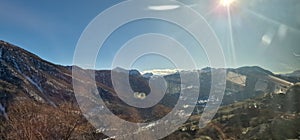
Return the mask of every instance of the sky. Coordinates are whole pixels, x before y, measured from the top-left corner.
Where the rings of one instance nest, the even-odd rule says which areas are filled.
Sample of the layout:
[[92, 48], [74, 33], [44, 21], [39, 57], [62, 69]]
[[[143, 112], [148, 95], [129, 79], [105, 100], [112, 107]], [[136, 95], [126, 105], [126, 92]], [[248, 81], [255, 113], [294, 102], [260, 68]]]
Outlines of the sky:
[[[220, 42], [221, 47], [224, 52], [226, 67], [259, 66], [277, 73], [285, 73], [300, 69], [300, 0], [228, 0], [233, 2], [229, 5], [224, 5], [218, 0], [178, 0], [202, 15], [215, 33]], [[73, 57], [77, 43], [81, 35], [92, 20], [99, 14], [105, 10], [123, 1], [120, 0], [88, 0], [90, 1], [78, 0], [53, 1], [47, 0], [42, 1], [28, 0], [0, 0], [0, 40], [4, 40], [21, 47], [53, 63], [64, 65], [73, 65]], [[118, 51], [132, 39], [140, 35], [152, 33], [157, 34], [163, 34], [171, 37], [182, 44], [188, 50], [199, 69], [211, 65], [204, 48], [190, 33], [176, 24], [161, 20], [145, 18], [133, 21], [123, 25], [112, 33], [107, 39], [99, 51], [95, 68], [100, 69], [109, 69]], [[174, 62], [166, 57], [149, 53], [141, 57], [132, 63], [131, 67], [141, 70], [162, 69], [173, 69], [178, 68]], [[151, 10], [154, 12], [168, 12], [177, 10], [181, 10], [179, 5], [169, 4], [165, 0], [161, 5], [149, 6], [147, 10]], [[146, 47], [163, 45], [159, 42], [150, 40], [149, 42], [144, 42]], [[114, 21], [115, 18], [119, 18], [125, 15], [132, 14], [134, 10], [112, 17], [108, 20]], [[183, 16], [179, 14], [177, 18], [184, 18], [188, 20], [192, 23], [198, 20], [189, 18], [189, 15]], [[180, 57], [183, 55], [175, 48], [169, 52]], [[178, 69], [184, 69], [183, 66]]]

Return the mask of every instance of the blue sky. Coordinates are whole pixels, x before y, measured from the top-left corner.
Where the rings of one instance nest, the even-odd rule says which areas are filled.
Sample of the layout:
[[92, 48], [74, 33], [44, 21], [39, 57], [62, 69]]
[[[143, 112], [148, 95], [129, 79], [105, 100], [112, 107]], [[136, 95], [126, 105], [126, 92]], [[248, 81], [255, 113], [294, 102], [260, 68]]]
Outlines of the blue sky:
[[[219, 0], [192, 0], [188, 1], [180, 0], [201, 14], [213, 28], [221, 43], [226, 59], [226, 63], [228, 67], [237, 67], [251, 65], [257, 65], [276, 72], [289, 72], [300, 68], [300, 0], [236, 0], [230, 7], [230, 23], [226, 7], [220, 5]], [[104, 10], [122, 1], [116, 0], [88, 0], [90, 1], [78, 0], [52, 1], [46, 0], [42, 1], [26, 0], [0, 0], [0, 39], [17, 45], [51, 62], [64, 65], [72, 65], [73, 55], [77, 42], [81, 34], [89, 23], [100, 13]], [[198, 44], [183, 30], [178, 26], [159, 20], [145, 19], [126, 24], [114, 32], [101, 49], [99, 55], [96, 68], [101, 69], [109, 68], [112, 59], [118, 49], [128, 40], [140, 34], [147, 33], [161, 33], [172, 36], [186, 46], [193, 55], [199, 68], [205, 67], [209, 64], [204, 52]], [[142, 70], [153, 69], [174, 68], [170, 61], [161, 57], [151, 55], [147, 55], [134, 63], [134, 67]], [[173, 53], [178, 53], [175, 49]]]

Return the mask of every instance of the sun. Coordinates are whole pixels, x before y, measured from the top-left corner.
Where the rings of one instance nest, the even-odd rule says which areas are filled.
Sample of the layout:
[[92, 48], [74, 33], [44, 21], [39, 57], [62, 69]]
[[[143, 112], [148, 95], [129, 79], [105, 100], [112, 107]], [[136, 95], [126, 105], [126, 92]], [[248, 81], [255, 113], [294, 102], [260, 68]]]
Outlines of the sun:
[[230, 7], [230, 5], [231, 5], [236, 1], [234, 0], [220, 0], [220, 4], [225, 7]]

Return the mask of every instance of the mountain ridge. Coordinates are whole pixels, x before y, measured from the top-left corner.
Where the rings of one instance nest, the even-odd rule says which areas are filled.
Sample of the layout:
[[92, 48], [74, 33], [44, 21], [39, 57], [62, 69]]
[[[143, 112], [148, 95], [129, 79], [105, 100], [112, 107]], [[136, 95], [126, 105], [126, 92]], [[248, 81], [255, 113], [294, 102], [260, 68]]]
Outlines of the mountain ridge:
[[[17, 116], [9, 116], [15, 112], [14, 108], [19, 107], [16, 103], [21, 102], [29, 102], [30, 107], [35, 106], [33, 109], [40, 108], [46, 104], [46, 113], [48, 108], [55, 111], [59, 110], [66, 103], [72, 104], [72, 108], [68, 110], [63, 110], [70, 114], [82, 115], [78, 106], [73, 89], [73, 82], [86, 83], [90, 83], [92, 73], [94, 73], [98, 93], [107, 107], [115, 115], [127, 121], [143, 123], [159, 119], [163, 117], [170, 112], [179, 99], [181, 90], [192, 91], [194, 87], [188, 85], [181, 87], [180, 73], [175, 73], [167, 75], [163, 75], [167, 83], [167, 87], [165, 97], [156, 105], [152, 107], [144, 109], [136, 108], [128, 105], [119, 98], [113, 87], [111, 76], [112, 73], [116, 73], [122, 82], [128, 73], [130, 85], [134, 92], [133, 96], [140, 95], [146, 96], [150, 93], [149, 80], [157, 78], [152, 74], [142, 75], [139, 71], [135, 70], [118, 69], [112, 70], [96, 70], [84, 69], [77, 66], [65, 66], [57, 65], [42, 59], [36, 55], [16, 46], [0, 40], [0, 113], [7, 119]], [[234, 104], [252, 99], [257, 97], [272, 96], [280, 96], [290, 90], [290, 86], [300, 81], [296, 79], [282, 75], [277, 75], [269, 71], [257, 66], [234, 68], [226, 68], [226, 87], [224, 97], [221, 105], [225, 107], [230, 104]], [[214, 68], [206, 68], [193, 71], [198, 73], [201, 87], [197, 104], [193, 113], [198, 116], [197, 112], [201, 112], [209, 100], [209, 95], [211, 87], [211, 77], [212, 71], [224, 70], [225, 68], [216, 69]], [[85, 105], [89, 106], [93, 109], [98, 107], [97, 98], [89, 96], [92, 91], [88, 88], [92, 86], [88, 84], [86, 87], [81, 87], [80, 101], [87, 101]], [[79, 77], [72, 77], [72, 71], [74, 68], [79, 73]], [[181, 71], [186, 74], [192, 71]], [[142, 100], [138, 97], [137, 100]], [[28, 122], [26, 117], [25, 122]]]
[[[72, 68], [76, 67], [82, 70], [94, 71], [92, 70], [86, 69], [75, 66], [65, 66], [54, 64], [45, 60], [40, 57], [21, 48], [4, 41], [0, 40], [0, 52], [1, 71], [5, 73], [0, 74], [1, 81], [12, 82], [17, 85], [21, 84], [20, 81], [27, 81], [27, 83], [31, 83], [31, 87], [36, 87], [33, 91], [42, 92], [42, 87], [46, 85], [40, 85], [42, 81], [36, 77], [41, 77], [47, 82], [47, 77], [46, 79], [42, 76], [45, 76], [53, 79], [64, 83], [68, 85], [66, 89], [70, 91], [69, 94], [72, 94], [72, 87], [71, 83], [72, 77], [72, 71], [71, 73]], [[269, 71], [257, 66], [248, 66], [246, 67], [242, 67], [234, 69], [232, 68], [226, 68], [227, 71], [238, 73], [245, 75], [249, 75], [249, 73], [253, 75], [268, 75], [280, 77], [276, 75]], [[111, 70], [95, 70], [97, 82], [105, 84], [110, 87], [112, 87], [112, 83], [107, 79], [110, 79], [110, 74]], [[119, 68], [119, 71], [128, 71], [130, 75], [131, 73], [137, 77], [142, 76], [140, 72], [136, 70], [127, 70]], [[213, 68], [206, 67], [198, 71], [210, 72]], [[154, 75], [149, 73], [148, 73], [148, 75]], [[14, 81], [12, 77], [16, 78]], [[144, 79], [146, 80], [150, 78], [150, 77]], [[174, 74], [169, 74], [169, 76]], [[44, 91], [47, 92], [52, 92], [48, 91]], [[140, 79], [136, 78], [134, 79]]]

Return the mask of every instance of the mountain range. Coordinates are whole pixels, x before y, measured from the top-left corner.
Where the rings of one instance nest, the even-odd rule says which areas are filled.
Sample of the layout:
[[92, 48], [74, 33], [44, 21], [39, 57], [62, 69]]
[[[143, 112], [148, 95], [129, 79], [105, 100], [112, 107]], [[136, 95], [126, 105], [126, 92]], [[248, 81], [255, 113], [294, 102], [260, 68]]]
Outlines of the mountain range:
[[[73, 106], [71, 110], [79, 110], [73, 89], [72, 81], [72, 69], [76, 69], [85, 74], [92, 70], [83, 69], [76, 66], [65, 66], [57, 65], [42, 59], [36, 55], [14, 45], [4, 41], [0, 41], [0, 113], [5, 119], [3, 120], [8, 120], [12, 117], [10, 113], [18, 102], [29, 102], [33, 104], [44, 104], [56, 108], [60, 108], [63, 104], [68, 103]], [[180, 91], [186, 89], [181, 89], [180, 72], [165, 75], [161, 75], [165, 78], [167, 85], [166, 96], [155, 106], [145, 109], [136, 108], [126, 104], [119, 98], [114, 89], [111, 79], [111, 73], [116, 72], [120, 78], [129, 74], [129, 79], [130, 85], [134, 92], [138, 93], [139, 97], [148, 95], [151, 90], [149, 86], [149, 79], [155, 79], [156, 75], [154, 75], [150, 72], [143, 74], [136, 70], [126, 70], [121, 68], [117, 68], [112, 70], [95, 70], [95, 78], [98, 91], [99, 94], [105, 102], [106, 106], [116, 115], [123, 119], [133, 122], [147, 122], [161, 118], [167, 114], [177, 102]], [[277, 95], [286, 92], [292, 86], [300, 81], [299, 70], [290, 74], [278, 75], [259, 67], [253, 67], [243, 67], [235, 69], [226, 69], [226, 88], [222, 104], [224, 106], [238, 102], [261, 96], [272, 95]], [[206, 68], [199, 70], [195, 70], [199, 73], [200, 89], [197, 109], [201, 111], [207, 102], [211, 87], [211, 77], [212, 71], [225, 70], [223, 69]], [[86, 79], [87, 75], [82, 77], [77, 77], [73, 80], [85, 83], [92, 79]], [[89, 87], [82, 87], [84, 92]]]

